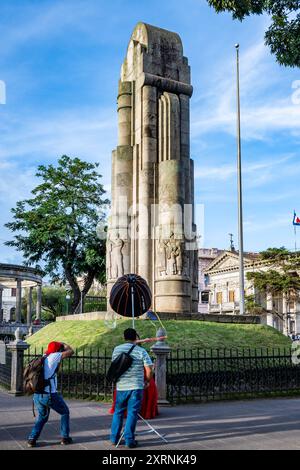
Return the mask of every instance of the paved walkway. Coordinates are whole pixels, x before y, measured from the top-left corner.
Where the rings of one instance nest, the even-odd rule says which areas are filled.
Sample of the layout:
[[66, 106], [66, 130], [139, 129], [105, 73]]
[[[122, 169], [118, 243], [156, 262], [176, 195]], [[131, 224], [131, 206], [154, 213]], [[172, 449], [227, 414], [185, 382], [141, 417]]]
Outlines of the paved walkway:
[[[300, 449], [300, 398], [290, 398], [288, 399], [267, 399], [248, 401], [223, 402], [162, 408], [160, 417], [150, 422], [161, 432], [166, 435], [169, 443], [164, 445], [154, 434], [142, 434], [145, 429], [143, 424], [138, 424], [138, 428], [140, 447], [144, 449], [161, 450], [173, 449], [178, 450], [233, 449]], [[108, 434], [111, 421], [111, 417], [108, 413], [108, 405], [90, 402], [68, 400], [71, 411], [71, 427], [74, 444], [65, 448], [59, 444], [59, 416], [52, 412], [48, 423], [45, 427], [39, 443], [39, 449], [80, 449], [107, 450], [111, 449], [108, 439]], [[26, 449], [26, 438], [33, 424], [33, 419], [31, 407], [31, 399], [27, 397], [13, 397], [0, 390], [0, 450], [7, 449], [21, 450]]]

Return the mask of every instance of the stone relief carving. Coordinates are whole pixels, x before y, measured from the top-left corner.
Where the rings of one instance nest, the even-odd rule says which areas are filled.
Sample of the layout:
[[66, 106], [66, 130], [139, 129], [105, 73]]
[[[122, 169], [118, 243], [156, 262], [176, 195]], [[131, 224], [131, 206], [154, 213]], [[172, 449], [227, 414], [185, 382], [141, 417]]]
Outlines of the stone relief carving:
[[158, 272], [160, 276], [171, 275], [182, 275], [184, 271], [185, 253], [182, 240], [176, 240], [173, 231], [168, 239], [159, 240], [157, 247], [157, 266]]
[[124, 240], [121, 239], [118, 233], [114, 239], [109, 237], [107, 245], [108, 247], [108, 254], [109, 258], [108, 269], [109, 269], [108, 274], [110, 279], [116, 279], [119, 277], [124, 275], [123, 249], [125, 244]]

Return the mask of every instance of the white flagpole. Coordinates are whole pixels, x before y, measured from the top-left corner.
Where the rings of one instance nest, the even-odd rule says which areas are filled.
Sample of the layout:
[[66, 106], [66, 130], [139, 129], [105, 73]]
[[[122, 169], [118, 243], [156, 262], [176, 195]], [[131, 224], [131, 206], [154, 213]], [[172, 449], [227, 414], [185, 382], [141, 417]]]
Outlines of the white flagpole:
[[242, 192], [242, 183], [241, 144], [241, 119], [240, 96], [240, 82], [239, 59], [239, 43], [236, 46], [237, 57], [236, 55], [237, 63], [237, 161], [238, 183], [238, 217], [239, 239], [239, 276], [240, 298], [239, 305], [240, 303], [240, 315], [245, 315], [245, 291], [244, 268], [244, 257], [243, 234], [243, 215]]

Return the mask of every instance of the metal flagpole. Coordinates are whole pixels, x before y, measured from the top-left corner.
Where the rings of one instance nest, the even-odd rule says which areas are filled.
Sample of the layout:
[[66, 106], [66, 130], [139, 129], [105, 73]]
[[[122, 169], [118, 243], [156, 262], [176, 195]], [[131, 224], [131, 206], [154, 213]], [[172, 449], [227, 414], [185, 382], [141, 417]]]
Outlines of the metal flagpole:
[[238, 217], [239, 239], [239, 275], [240, 297], [240, 314], [243, 315], [245, 314], [245, 292], [244, 269], [244, 258], [243, 235], [243, 216], [242, 193], [242, 179], [241, 150], [241, 118], [240, 95], [240, 81], [239, 58], [239, 44], [236, 44], [236, 54], [237, 76], [237, 162], [238, 184]]

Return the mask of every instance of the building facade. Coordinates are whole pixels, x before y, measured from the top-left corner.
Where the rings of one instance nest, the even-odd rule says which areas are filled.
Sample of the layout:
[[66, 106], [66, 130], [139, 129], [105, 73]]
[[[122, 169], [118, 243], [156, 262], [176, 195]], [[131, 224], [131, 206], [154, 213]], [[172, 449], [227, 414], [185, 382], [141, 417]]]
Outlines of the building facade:
[[208, 276], [205, 271], [207, 267], [211, 264], [214, 259], [221, 254], [225, 250], [221, 250], [214, 248], [201, 248], [198, 252], [198, 268], [199, 290], [199, 297], [198, 312], [204, 314], [208, 313], [209, 298], [210, 292], [208, 281]]
[[[262, 308], [260, 313], [263, 323], [275, 328], [285, 334], [300, 334], [300, 305], [299, 301], [296, 297], [288, 302], [284, 294], [275, 297], [270, 294], [259, 292], [253, 287], [252, 281], [247, 280], [247, 272], [266, 271], [270, 268], [268, 264], [260, 258], [259, 253], [245, 253], [244, 261], [245, 275], [245, 296], [253, 296], [254, 302]], [[230, 251], [224, 251], [211, 261], [203, 271], [203, 275], [206, 280], [206, 288], [209, 292], [208, 312], [216, 314], [239, 314], [239, 253]]]

